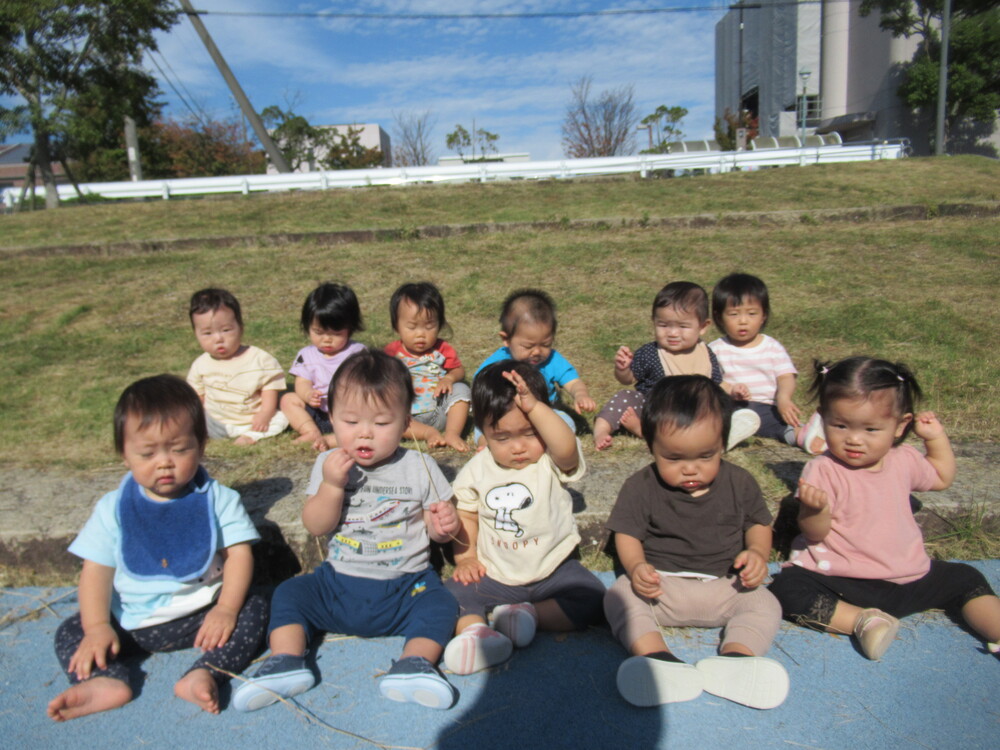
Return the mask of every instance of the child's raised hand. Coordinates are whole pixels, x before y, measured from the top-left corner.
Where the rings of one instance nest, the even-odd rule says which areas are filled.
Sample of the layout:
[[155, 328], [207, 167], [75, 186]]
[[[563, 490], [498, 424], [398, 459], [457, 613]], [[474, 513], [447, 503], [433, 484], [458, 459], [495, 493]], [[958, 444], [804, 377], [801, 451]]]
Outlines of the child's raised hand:
[[478, 583], [487, 572], [483, 564], [476, 558], [456, 562], [455, 569], [453, 575], [453, 579], [465, 585], [472, 583]]
[[614, 360], [615, 369], [622, 371], [630, 369], [634, 357], [633, 353], [628, 346], [622, 345], [617, 351]]
[[913, 426], [913, 431], [921, 440], [926, 441], [938, 438], [946, 434], [943, 426], [936, 416], [935, 412], [927, 411], [919, 413], [914, 417]]
[[522, 376], [516, 371], [507, 371], [502, 374], [507, 380], [513, 384], [516, 390], [514, 401], [516, 406], [527, 415], [539, 403], [526, 384]]
[[452, 538], [460, 528], [460, 520], [454, 505], [450, 502], [440, 501], [430, 505], [428, 509], [432, 527], [431, 535], [436, 541], [440, 541]]
[[655, 599], [662, 595], [659, 575], [654, 567], [646, 561], [635, 566], [630, 575], [630, 579], [633, 590], [638, 596], [649, 599]]
[[208, 651], [223, 646], [229, 639], [236, 627], [238, 613], [216, 603], [206, 614], [201, 626], [196, 635], [193, 646], [204, 651]]
[[339, 448], [332, 451], [325, 460], [323, 464], [323, 481], [331, 485], [342, 489], [346, 487], [350, 468], [354, 465], [354, 461], [345, 450]]
[[117, 656], [120, 651], [120, 642], [117, 634], [112, 626], [108, 623], [88, 628], [80, 644], [70, 660], [67, 671], [76, 675], [80, 681], [89, 679], [94, 666], [102, 670], [107, 668], [109, 652], [112, 656]]
[[323, 395], [321, 392], [314, 389], [311, 389], [309, 393], [308, 405], [314, 408], [320, 408], [323, 400]]
[[826, 492], [800, 479], [798, 485], [798, 498], [801, 504], [815, 511], [822, 511], [828, 507], [829, 501]]
[[764, 581], [768, 572], [766, 560], [758, 553], [752, 550], [744, 550], [735, 557], [733, 567], [740, 572], [740, 581], [744, 588], [751, 589], [758, 587]]

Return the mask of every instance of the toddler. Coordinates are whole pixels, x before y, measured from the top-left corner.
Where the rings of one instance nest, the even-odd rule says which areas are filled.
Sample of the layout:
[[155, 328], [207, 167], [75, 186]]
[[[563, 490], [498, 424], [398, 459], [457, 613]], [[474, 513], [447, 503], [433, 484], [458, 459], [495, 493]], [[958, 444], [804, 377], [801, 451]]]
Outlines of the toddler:
[[269, 631], [270, 655], [251, 680], [240, 685], [232, 697], [237, 710], [255, 710], [312, 688], [316, 679], [304, 660], [311, 640], [320, 630], [369, 637], [403, 635], [406, 639], [401, 657], [377, 683], [381, 695], [394, 701], [411, 702], [441, 710], [453, 706], [458, 694], [435, 667], [457, 621], [457, 604], [429, 563], [429, 541], [446, 542], [460, 528], [449, 485], [434, 460], [399, 446], [409, 422], [414, 388], [404, 364], [380, 351], [368, 350], [350, 356], [336, 371], [329, 389], [329, 413], [339, 448], [318, 455], [312, 471], [302, 516], [304, 527], [315, 536], [331, 535], [327, 559], [310, 574], [287, 580], [277, 587], [272, 601]]
[[197, 340], [204, 352], [191, 366], [186, 378], [202, 400], [206, 413], [208, 436], [212, 438], [233, 438], [236, 445], [250, 445], [261, 439], [279, 434], [288, 427], [288, 420], [278, 409], [279, 393], [285, 389], [284, 372], [276, 359], [259, 348], [242, 344], [243, 324], [239, 302], [227, 290], [208, 288], [196, 292], [191, 298], [189, 315]]
[[403, 362], [411, 373], [415, 392], [409, 437], [426, 441], [429, 447], [449, 446], [460, 452], [466, 452], [468, 447], [462, 435], [468, 416], [470, 389], [464, 382], [465, 370], [453, 347], [437, 336], [447, 325], [443, 298], [436, 286], [428, 282], [403, 284], [392, 294], [389, 307], [392, 327], [400, 338], [386, 346], [385, 351]]
[[327, 282], [320, 285], [308, 295], [302, 307], [300, 324], [311, 344], [299, 351], [289, 371], [295, 378], [293, 390], [283, 395], [280, 402], [281, 411], [299, 435], [294, 442], [309, 443], [316, 451], [336, 447], [336, 439], [333, 435], [327, 407], [327, 394], [330, 382], [337, 369], [346, 358], [364, 349], [364, 345], [350, 340], [354, 334], [364, 329], [359, 303], [353, 290], [347, 285]]
[[[634, 354], [628, 346], [620, 346], [615, 357], [614, 377], [623, 385], [635, 385], [635, 390], [621, 390], [612, 397], [597, 416], [594, 427], [595, 448], [601, 451], [611, 446], [614, 433], [623, 428], [636, 435], [642, 436], [640, 417], [646, 395], [661, 378], [668, 375], [699, 374], [711, 378], [712, 382], [723, 384], [723, 371], [714, 353], [701, 339], [709, 327], [708, 295], [701, 286], [691, 282], [670, 282], [660, 290], [654, 299], [652, 309], [654, 341], [643, 345]], [[759, 425], [759, 418], [749, 410], [740, 410], [733, 415], [728, 449], [754, 433]], [[722, 386], [728, 391], [728, 384]]]
[[[854, 635], [864, 656], [878, 661], [895, 639], [901, 617], [936, 607], [960, 614], [967, 624], [989, 643], [989, 651], [1000, 652], [1000, 603], [982, 573], [968, 565], [928, 559], [910, 503], [910, 492], [946, 489], [955, 477], [956, 464], [948, 436], [934, 412], [913, 413], [921, 392], [910, 370], [903, 365], [865, 357], [850, 357], [831, 366], [818, 363], [814, 385], [825, 430], [827, 452], [807, 463], [798, 487], [800, 535], [793, 541], [791, 557], [771, 585], [787, 619], [819, 630]], [[911, 430], [924, 442], [925, 454], [902, 442]]]
[[267, 604], [261, 596], [247, 596], [254, 566], [250, 545], [259, 538], [236, 492], [211, 479], [200, 463], [207, 437], [203, 405], [189, 385], [174, 375], [160, 375], [135, 382], [122, 393], [114, 412], [114, 442], [128, 471], [118, 489], [103, 496], [69, 550], [83, 559], [78, 595], [80, 612], [62, 623], [55, 636], [55, 651], [73, 686], [48, 703], [47, 714], [57, 722], [119, 707], [131, 701], [130, 662], [151, 652], [196, 647], [203, 652], [175, 685], [174, 694], [210, 713], [219, 713], [218, 685], [229, 678], [224, 672], [240, 672], [251, 662], [262, 644], [267, 620]]
[[[572, 500], [564, 484], [582, 478], [586, 466], [576, 436], [548, 404], [544, 376], [529, 363], [507, 360], [488, 365], [474, 380], [472, 391], [474, 420], [485, 437], [487, 449], [480, 452], [461, 470], [454, 484], [462, 529], [455, 544], [455, 573], [446, 586], [459, 600], [460, 614], [455, 637], [445, 649], [444, 664], [456, 674], [468, 674], [504, 661], [511, 655], [513, 646], [524, 647], [532, 641], [537, 628], [553, 631], [579, 630], [599, 620], [605, 586], [573, 557], [580, 539], [573, 515]], [[492, 609], [492, 628], [486, 625], [487, 610]]]
[[[539, 369], [547, 385], [547, 402], [558, 406], [560, 399], [557, 386], [565, 390], [573, 400], [573, 407], [577, 413], [595, 410], [596, 406], [586, 386], [573, 366], [553, 347], [557, 326], [555, 303], [550, 296], [541, 290], [523, 289], [511, 293], [504, 301], [499, 321], [501, 330], [499, 335], [503, 344], [478, 367], [476, 375], [490, 364], [507, 359], [528, 363]], [[575, 423], [569, 414], [560, 417], [575, 431]]]
[[725, 335], [709, 344], [725, 373], [726, 381], [732, 385], [731, 395], [760, 417], [759, 436], [783, 441], [790, 445], [798, 445], [814, 456], [826, 449], [822, 436], [822, 421], [816, 413], [804, 424], [800, 422], [801, 412], [792, 399], [795, 390], [797, 371], [785, 349], [779, 342], [762, 332], [770, 318], [769, 295], [767, 287], [761, 279], [748, 274], [734, 273], [723, 278], [715, 286], [712, 296], [712, 315], [714, 323]]
[[[694, 699], [703, 691], [758, 709], [780, 706], [788, 692], [788, 675], [779, 663], [764, 657], [782, 621], [779, 603], [762, 585], [765, 579], [772, 538], [771, 517], [757, 483], [747, 471], [721, 460], [730, 425], [731, 401], [719, 386], [701, 374], [663, 377], [650, 391], [642, 412], [642, 431], [654, 463], [626, 479], [607, 523], [624, 572], [608, 591], [603, 603], [612, 631], [632, 656], [621, 664], [616, 677], [620, 694], [634, 706], [651, 706]], [[702, 659], [694, 666], [683, 662], [668, 650], [659, 627], [725, 627], [719, 655]]]

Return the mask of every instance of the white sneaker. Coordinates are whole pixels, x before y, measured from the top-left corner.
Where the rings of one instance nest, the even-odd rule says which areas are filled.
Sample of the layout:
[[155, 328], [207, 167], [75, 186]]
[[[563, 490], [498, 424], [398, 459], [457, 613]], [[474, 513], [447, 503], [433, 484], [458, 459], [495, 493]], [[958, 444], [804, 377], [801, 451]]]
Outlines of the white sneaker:
[[446, 645], [443, 660], [445, 665], [451, 672], [461, 675], [470, 674], [506, 661], [512, 655], [513, 645], [509, 638], [484, 624], [469, 625]]
[[633, 656], [622, 662], [617, 673], [617, 685], [619, 692], [625, 700], [635, 706], [644, 707], [656, 706], [668, 703], [688, 701], [697, 698], [703, 690], [703, 676], [694, 666], [685, 663], [664, 661], [646, 656]]
[[536, 611], [532, 603], [524, 603], [499, 605], [493, 611], [493, 628], [510, 639], [515, 647], [522, 648], [530, 644], [535, 635], [538, 620]]
[[755, 434], [759, 429], [761, 424], [759, 415], [751, 409], [736, 409], [732, 415], [730, 428], [726, 450], [731, 450], [737, 445]]
[[695, 667], [703, 675], [705, 692], [757, 709], [770, 709], [779, 706], [786, 698], [789, 688], [789, 680], [786, 670], [779, 662], [763, 657], [744, 656], [740, 657], [726, 656], [714, 656], [700, 660]]

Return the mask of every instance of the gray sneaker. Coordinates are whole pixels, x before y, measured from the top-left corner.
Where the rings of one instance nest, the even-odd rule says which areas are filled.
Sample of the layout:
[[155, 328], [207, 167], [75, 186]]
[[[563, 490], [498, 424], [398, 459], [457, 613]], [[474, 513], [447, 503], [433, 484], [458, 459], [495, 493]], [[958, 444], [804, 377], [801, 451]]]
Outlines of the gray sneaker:
[[458, 692], [428, 660], [422, 657], [415, 656], [400, 659], [394, 662], [390, 670], [379, 680], [378, 687], [382, 696], [394, 701], [414, 703], [430, 708], [439, 709], [447, 709], [453, 706], [458, 698]]

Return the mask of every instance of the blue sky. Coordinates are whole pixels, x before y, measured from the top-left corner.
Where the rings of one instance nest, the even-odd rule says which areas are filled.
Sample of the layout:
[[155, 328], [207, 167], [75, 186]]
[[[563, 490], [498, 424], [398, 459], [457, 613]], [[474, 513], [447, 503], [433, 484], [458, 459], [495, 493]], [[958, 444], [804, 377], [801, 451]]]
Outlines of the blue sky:
[[[393, 113], [430, 113], [436, 124], [431, 138], [437, 156], [447, 154], [444, 136], [460, 123], [471, 132], [472, 124], [498, 134], [500, 152], [529, 152], [534, 159], [562, 158], [561, 128], [573, 83], [586, 75], [592, 76], [592, 92], [632, 84], [640, 117], [662, 104], [684, 106], [690, 111], [682, 126], [688, 138], [710, 137], [714, 115], [714, 26], [724, 13], [725, 4], [703, 0], [547, 0], [367, 0], [363, 2], [290, 2], [286, 0], [191, 0], [196, 9], [205, 11], [312, 12], [361, 12], [390, 15], [422, 13], [434, 14], [571, 12], [631, 8], [704, 8], [704, 11], [569, 18], [417, 20], [392, 19], [281, 18], [238, 15], [202, 15], [202, 19], [257, 111], [273, 103], [305, 116], [313, 125], [374, 121], [392, 134]], [[236, 116], [236, 105], [186, 16], [169, 33], [160, 35], [156, 61], [190, 105], [217, 120]], [[191, 112], [152, 63], [148, 67], [161, 80], [167, 116], [186, 118]], [[646, 132], [638, 132], [638, 148], [645, 147]]]

